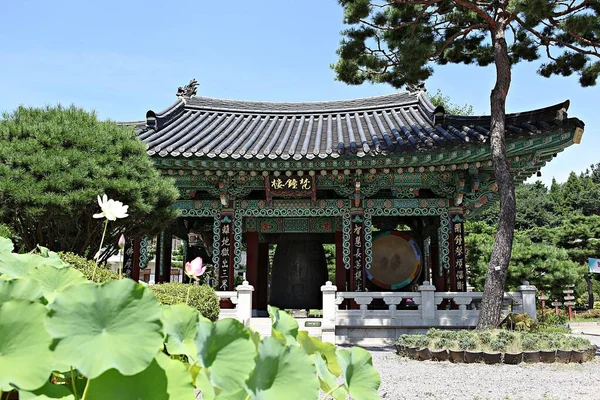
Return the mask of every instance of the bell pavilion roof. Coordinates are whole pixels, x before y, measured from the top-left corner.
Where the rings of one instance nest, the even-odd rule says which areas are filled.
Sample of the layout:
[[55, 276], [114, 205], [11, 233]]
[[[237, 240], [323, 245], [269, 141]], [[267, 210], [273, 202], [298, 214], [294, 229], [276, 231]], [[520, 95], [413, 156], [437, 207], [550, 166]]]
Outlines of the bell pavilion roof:
[[[147, 111], [147, 120], [138, 124], [138, 136], [148, 145], [148, 154], [163, 157], [196, 157], [246, 159], [287, 159], [296, 160], [320, 158], [361, 157], [395, 153], [431, 152], [448, 148], [464, 148], [489, 142], [490, 116], [458, 116], [446, 114], [442, 107], [435, 107], [423, 90], [395, 93], [390, 95], [342, 101], [285, 103], [229, 100], [195, 96], [195, 85], [192, 92], [186, 91], [188, 87], [180, 88], [179, 100], [164, 112]], [[567, 118], [568, 101], [545, 108], [507, 115], [506, 141], [516, 138], [533, 136], [568, 128], [583, 127], [583, 122], [576, 118]]]

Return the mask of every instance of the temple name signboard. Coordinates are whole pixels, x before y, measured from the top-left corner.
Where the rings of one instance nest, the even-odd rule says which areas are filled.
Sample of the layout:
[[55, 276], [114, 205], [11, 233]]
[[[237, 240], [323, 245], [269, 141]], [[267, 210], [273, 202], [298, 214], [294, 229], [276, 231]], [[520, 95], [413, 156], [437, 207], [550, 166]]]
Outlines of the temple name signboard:
[[309, 197], [316, 201], [316, 189], [314, 176], [294, 175], [288, 176], [269, 176], [265, 178], [266, 199], [269, 201], [274, 197], [293, 198], [305, 198]]

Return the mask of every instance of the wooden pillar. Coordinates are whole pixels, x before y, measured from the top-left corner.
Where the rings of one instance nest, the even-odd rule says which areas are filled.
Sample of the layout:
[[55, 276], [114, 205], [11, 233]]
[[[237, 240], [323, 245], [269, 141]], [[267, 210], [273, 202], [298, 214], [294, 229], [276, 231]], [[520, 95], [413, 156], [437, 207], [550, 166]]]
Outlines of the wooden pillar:
[[133, 281], [139, 281], [140, 277], [140, 264], [141, 242], [141, 237], [135, 237], [132, 242], [133, 248], [132, 263], [129, 276]]
[[451, 233], [450, 237], [451, 239], [450, 243], [451, 253], [450, 251], [451, 259], [451, 280], [453, 283], [453, 290], [459, 291], [466, 291], [466, 270], [465, 255], [464, 232], [464, 221], [461, 214], [451, 214]]
[[172, 250], [172, 242], [173, 236], [171, 231], [164, 231], [161, 235], [161, 239], [163, 243], [162, 261], [163, 265], [161, 272], [161, 282], [170, 282], [171, 274], [171, 270], [172, 262], [171, 264]]
[[364, 250], [365, 244], [364, 214], [361, 212], [352, 213], [351, 222], [351, 252], [350, 256], [351, 264], [350, 273], [351, 277], [350, 284], [350, 291], [365, 291], [365, 254]]
[[247, 260], [246, 267], [246, 279], [250, 285], [254, 286], [254, 291], [252, 295], [252, 299], [253, 309], [257, 309], [259, 284], [258, 275], [258, 232], [247, 232], [246, 235]]
[[269, 243], [258, 243], [257, 260], [257, 287], [255, 287], [255, 293], [257, 294], [256, 301], [256, 308], [259, 312], [264, 310], [266, 313], [268, 302], [269, 268]]
[[161, 241], [162, 234], [159, 234], [156, 239], [155, 257], [154, 278], [154, 282], [156, 283], [160, 283], [162, 275], [161, 276], [162, 264], [162, 255], [163, 251], [162, 240]]
[[218, 243], [214, 243], [213, 246], [217, 246], [218, 256], [217, 260], [219, 269], [218, 275], [219, 277], [217, 288], [220, 291], [229, 291], [234, 290], [233, 261], [234, 246], [233, 239], [233, 213], [225, 213], [215, 217], [215, 225], [220, 233]]
[[340, 230], [339, 232], [335, 232], [335, 283], [338, 291], [347, 291], [347, 270], [343, 262], [343, 234]]
[[432, 283], [435, 287], [437, 291], [446, 291], [443, 270], [439, 264], [439, 260], [438, 253], [439, 250], [437, 240], [431, 240], [430, 255], [432, 274]]

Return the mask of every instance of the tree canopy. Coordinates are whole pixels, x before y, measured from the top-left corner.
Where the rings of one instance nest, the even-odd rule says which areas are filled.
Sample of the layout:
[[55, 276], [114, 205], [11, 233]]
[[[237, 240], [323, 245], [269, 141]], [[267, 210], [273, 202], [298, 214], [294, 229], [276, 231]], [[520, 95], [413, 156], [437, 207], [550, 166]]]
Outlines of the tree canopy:
[[115, 249], [119, 235], [124, 232], [129, 237], [146, 233], [155, 233], [175, 216], [170, 206], [179, 194], [171, 181], [160, 176], [146, 153], [144, 144], [136, 138], [132, 127], [119, 126], [113, 122], [99, 121], [95, 114], [72, 106], [68, 108], [59, 107], [33, 108], [19, 107], [12, 113], [5, 114], [0, 122], [0, 221], [11, 227], [24, 249], [31, 250], [39, 244], [55, 250], [72, 252], [79, 255], [94, 256], [102, 234], [102, 221], [91, 217], [100, 210], [95, 198], [103, 194], [129, 205], [129, 217], [111, 223], [105, 242], [110, 248]]
[[[507, 289], [514, 290], [523, 280], [527, 280], [539, 289], [557, 298], [562, 298], [562, 290], [568, 285], [575, 285], [576, 296], [581, 306], [588, 303], [588, 291], [585, 279], [588, 269], [588, 258], [600, 258], [600, 196], [592, 196], [600, 190], [599, 170], [600, 164], [595, 164], [586, 171], [580, 174], [571, 173], [565, 183], [553, 181], [550, 190], [540, 181], [518, 185], [516, 189], [517, 208], [515, 240], [507, 280]], [[466, 253], [470, 283], [477, 290], [482, 290], [486, 276], [487, 261], [491, 252], [498, 215], [498, 203], [478, 215], [470, 217], [466, 224]], [[600, 278], [596, 274], [592, 274], [594, 296], [600, 296]]]
[[449, 63], [460, 63], [486, 66], [494, 63], [493, 38], [489, 34], [499, 27], [508, 33], [508, 57], [511, 64], [544, 58], [537, 71], [543, 76], [579, 74], [581, 86], [594, 86], [600, 72], [599, 52], [598, 48], [600, 31], [598, 21], [600, 10], [600, 0], [515, 0], [507, 1], [431, 0], [397, 0], [393, 1], [339, 0], [344, 9], [345, 22], [352, 26], [342, 32], [344, 38], [338, 51], [340, 58], [334, 66], [338, 79], [351, 84], [359, 84], [365, 81], [388, 83], [398, 88], [424, 81], [433, 73], [431, 62], [443, 65]]
[[339, 60], [333, 67], [339, 80], [351, 84], [360, 84], [366, 81], [387, 83], [397, 88], [404, 86], [416, 87], [433, 73], [432, 64], [462, 63], [483, 66], [493, 64], [496, 71], [496, 81], [491, 93], [490, 150], [501, 203], [495, 239], [490, 258], [477, 329], [494, 328], [499, 323], [503, 296], [513, 244], [516, 210], [514, 185], [505, 150], [506, 99], [511, 85], [511, 67], [521, 61], [533, 61], [545, 57], [537, 72], [544, 76], [579, 74], [581, 86], [595, 85], [600, 70], [599, 51], [600, 43], [598, 17], [600, 9], [600, 0], [498, 0], [480, 1], [458, 0], [397, 0], [393, 1], [339, 0], [344, 9], [344, 22], [352, 26], [342, 32], [343, 38], [338, 52]]

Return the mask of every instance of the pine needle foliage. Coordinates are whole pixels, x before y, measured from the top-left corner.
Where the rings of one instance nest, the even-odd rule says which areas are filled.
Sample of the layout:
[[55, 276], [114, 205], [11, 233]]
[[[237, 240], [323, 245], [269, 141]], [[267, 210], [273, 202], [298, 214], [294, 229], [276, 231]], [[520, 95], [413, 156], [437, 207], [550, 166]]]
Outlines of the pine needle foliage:
[[[25, 249], [32, 250], [38, 245], [91, 258], [95, 254], [102, 234], [103, 220], [91, 218], [99, 210], [96, 197], [103, 194], [129, 205], [129, 217], [111, 223], [105, 242], [115, 253], [118, 236], [122, 233], [129, 237], [156, 232], [176, 216], [170, 206], [178, 194], [171, 181], [160, 175], [147, 155], [145, 145], [137, 139], [132, 127], [120, 126], [113, 122], [98, 121], [96, 114], [74, 107], [61, 107], [29, 108], [21, 106], [11, 113], [5, 113], [0, 121], [0, 221], [6, 224], [15, 232]], [[104, 253], [104, 258], [109, 257], [110, 251]]]

